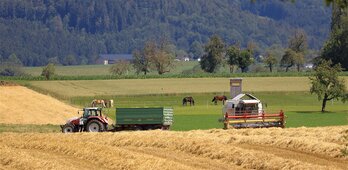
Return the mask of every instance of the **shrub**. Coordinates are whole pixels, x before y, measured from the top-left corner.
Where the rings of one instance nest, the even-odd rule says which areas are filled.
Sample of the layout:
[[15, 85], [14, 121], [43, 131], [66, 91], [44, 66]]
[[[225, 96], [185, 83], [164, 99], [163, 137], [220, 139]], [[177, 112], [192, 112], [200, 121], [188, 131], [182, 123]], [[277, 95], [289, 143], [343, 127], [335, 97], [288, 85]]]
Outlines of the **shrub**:
[[130, 66], [130, 62], [125, 60], [121, 60], [111, 66], [109, 71], [110, 71], [111, 74], [116, 75], [122, 75], [129, 71]]
[[45, 67], [44, 67], [42, 71], [41, 76], [43, 76], [47, 79], [45, 80], [49, 80], [55, 73], [55, 68], [54, 64], [50, 63]]

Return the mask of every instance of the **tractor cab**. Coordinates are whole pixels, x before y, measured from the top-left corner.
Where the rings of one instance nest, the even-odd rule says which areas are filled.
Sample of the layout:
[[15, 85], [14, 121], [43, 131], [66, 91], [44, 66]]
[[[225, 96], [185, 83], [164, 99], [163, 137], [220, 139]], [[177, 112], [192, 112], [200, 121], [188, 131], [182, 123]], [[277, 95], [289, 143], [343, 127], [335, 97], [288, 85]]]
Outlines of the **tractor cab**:
[[90, 116], [102, 116], [102, 108], [96, 107], [91, 107], [87, 108], [83, 108], [83, 113], [82, 117], [84, 118], [88, 118]]

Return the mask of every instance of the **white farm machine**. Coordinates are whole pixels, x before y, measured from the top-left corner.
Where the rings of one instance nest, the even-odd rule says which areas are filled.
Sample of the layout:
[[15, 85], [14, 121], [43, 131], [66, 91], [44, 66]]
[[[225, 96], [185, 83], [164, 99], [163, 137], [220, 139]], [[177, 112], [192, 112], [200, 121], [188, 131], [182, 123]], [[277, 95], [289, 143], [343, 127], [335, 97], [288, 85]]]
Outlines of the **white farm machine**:
[[251, 94], [247, 94], [241, 93], [242, 85], [242, 79], [231, 79], [230, 81], [231, 93], [232, 99], [227, 100], [223, 108], [223, 117], [224, 129], [233, 128], [249, 128], [274, 127], [278, 127], [285, 128], [285, 116], [283, 110], [275, 114], [268, 114], [264, 112], [263, 107], [261, 101]]

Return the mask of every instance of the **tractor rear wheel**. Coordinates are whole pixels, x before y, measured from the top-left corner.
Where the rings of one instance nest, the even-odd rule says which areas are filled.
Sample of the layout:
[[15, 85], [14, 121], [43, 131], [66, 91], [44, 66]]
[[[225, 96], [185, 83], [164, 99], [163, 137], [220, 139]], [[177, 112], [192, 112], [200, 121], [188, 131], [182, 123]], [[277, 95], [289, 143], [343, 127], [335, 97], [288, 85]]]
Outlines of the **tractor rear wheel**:
[[104, 126], [100, 121], [96, 120], [92, 120], [88, 122], [86, 128], [87, 132], [101, 132], [105, 130]]
[[75, 130], [75, 126], [71, 124], [65, 124], [62, 128], [62, 132], [65, 133], [71, 133], [75, 132], [74, 128]]

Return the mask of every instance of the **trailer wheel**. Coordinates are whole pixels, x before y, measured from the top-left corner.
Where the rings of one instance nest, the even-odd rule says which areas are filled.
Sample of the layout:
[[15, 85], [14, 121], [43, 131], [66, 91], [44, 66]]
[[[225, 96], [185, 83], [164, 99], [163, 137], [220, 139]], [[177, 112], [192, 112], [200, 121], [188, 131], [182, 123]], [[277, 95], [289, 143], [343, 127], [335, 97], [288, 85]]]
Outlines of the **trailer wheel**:
[[100, 132], [104, 131], [104, 126], [100, 121], [96, 120], [92, 120], [88, 122], [86, 128], [87, 132]]
[[74, 130], [75, 128], [75, 126], [71, 124], [65, 124], [62, 128], [62, 133], [72, 133], [76, 131]]

